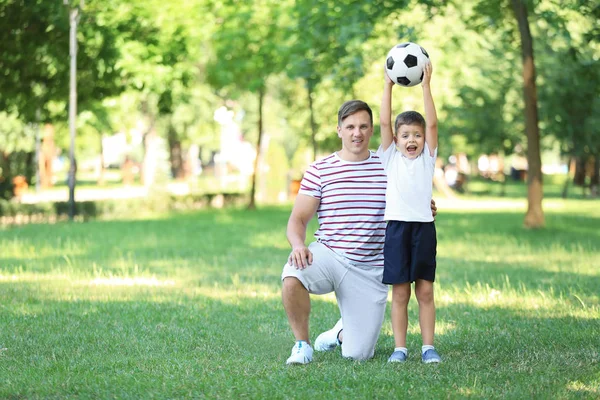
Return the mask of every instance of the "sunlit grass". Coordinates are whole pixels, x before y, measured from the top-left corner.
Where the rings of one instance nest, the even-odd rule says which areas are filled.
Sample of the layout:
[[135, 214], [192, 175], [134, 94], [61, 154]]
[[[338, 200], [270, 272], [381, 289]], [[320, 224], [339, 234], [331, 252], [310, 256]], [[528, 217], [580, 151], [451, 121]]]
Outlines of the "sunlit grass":
[[[408, 394], [417, 398], [596, 398], [600, 385], [598, 344], [600, 328], [600, 209], [593, 201], [552, 199], [546, 210], [547, 228], [535, 232], [522, 229], [523, 211], [509, 206], [522, 200], [508, 199], [507, 207], [493, 208], [494, 199], [481, 198], [465, 203], [442, 202], [437, 220], [438, 247], [436, 344], [445, 361], [439, 366], [421, 365], [417, 355], [421, 344], [416, 299], [410, 299], [408, 335], [409, 363], [390, 367], [385, 361], [394, 345], [388, 310], [373, 360], [361, 364], [340, 359], [339, 352], [315, 354], [313, 365], [292, 369], [284, 366], [293, 341], [281, 303], [280, 274], [289, 250], [284, 231], [290, 207], [264, 208], [251, 213], [241, 210], [208, 210], [148, 220], [99, 221], [82, 224], [30, 225], [0, 230], [0, 377], [0, 398], [398, 398]], [[334, 294], [313, 298], [310, 336], [330, 327], [339, 316]]]

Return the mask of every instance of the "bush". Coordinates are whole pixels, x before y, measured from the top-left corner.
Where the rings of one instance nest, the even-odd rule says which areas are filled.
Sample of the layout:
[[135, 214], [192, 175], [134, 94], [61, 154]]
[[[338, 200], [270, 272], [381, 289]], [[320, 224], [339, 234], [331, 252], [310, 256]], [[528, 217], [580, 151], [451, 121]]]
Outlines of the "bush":
[[[242, 193], [200, 194], [194, 194], [179, 196], [161, 193], [155, 193], [145, 198], [139, 199], [119, 199], [75, 202], [75, 219], [85, 221], [98, 218], [119, 218], [159, 213], [197, 209], [209, 207], [226, 207], [243, 205], [247, 200], [247, 195]], [[51, 202], [31, 204], [26, 204], [0, 199], [0, 224], [36, 222], [51, 222], [68, 219], [69, 211], [69, 203], [64, 201], [51, 203]]]

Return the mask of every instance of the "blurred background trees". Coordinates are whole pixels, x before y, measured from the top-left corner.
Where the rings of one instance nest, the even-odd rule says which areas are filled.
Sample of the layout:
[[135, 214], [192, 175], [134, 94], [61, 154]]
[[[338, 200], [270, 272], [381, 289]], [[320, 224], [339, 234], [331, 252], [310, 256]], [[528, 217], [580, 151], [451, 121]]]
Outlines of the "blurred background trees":
[[[79, 26], [77, 150], [80, 172], [91, 167], [99, 184], [105, 182], [104, 168], [126, 165], [138, 167], [141, 184], [152, 186], [162, 173], [169, 180], [184, 180], [191, 176], [220, 176], [236, 171], [246, 179], [241, 186], [250, 193], [251, 208], [259, 192], [268, 192], [262, 200], [279, 197], [272, 181], [282, 182], [284, 192], [289, 181], [297, 180], [308, 162], [340, 146], [335, 130], [337, 107], [348, 98], [362, 98], [379, 114], [383, 60], [389, 48], [401, 41], [415, 41], [427, 49], [434, 64], [433, 90], [440, 119], [440, 160], [449, 166], [466, 157], [474, 173], [480, 155], [502, 160], [505, 165], [493, 178], [502, 180], [512, 161], [515, 179], [527, 178], [541, 187], [546, 154], [555, 154], [571, 171], [563, 192], [566, 197], [572, 183], [597, 196], [600, 148], [600, 5], [594, 1], [566, 0], [373, 1], [358, 5], [352, 1], [198, 0], [146, 1], [86, 0]], [[68, 10], [62, 1], [0, 0], [0, 183], [0, 197], [13, 196], [13, 178], [22, 175], [30, 186], [40, 185], [44, 148], [59, 155], [68, 152], [67, 104], [69, 75]], [[532, 41], [535, 72], [537, 121], [526, 122], [521, 34], [515, 9], [523, 5]], [[394, 90], [396, 110], [422, 109], [419, 87]], [[118, 134], [127, 149], [115, 160], [107, 159], [106, 143]], [[226, 164], [224, 147], [234, 139], [245, 156]], [[166, 154], [166, 168], [157, 162], [157, 153]], [[528, 225], [543, 226], [543, 214]], [[232, 124], [240, 128], [233, 136], [226, 132]], [[377, 131], [371, 147], [376, 148], [379, 142]], [[537, 137], [525, 130], [537, 128]], [[541, 196], [528, 201], [540, 204]]]

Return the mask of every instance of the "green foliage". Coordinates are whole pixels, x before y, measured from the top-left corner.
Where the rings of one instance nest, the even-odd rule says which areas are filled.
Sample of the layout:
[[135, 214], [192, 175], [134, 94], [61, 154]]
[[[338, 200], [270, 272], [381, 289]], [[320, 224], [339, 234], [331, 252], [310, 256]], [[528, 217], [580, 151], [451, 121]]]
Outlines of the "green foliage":
[[285, 9], [285, 2], [270, 0], [262, 2], [228, 2], [216, 4], [213, 10], [214, 18], [221, 22], [214, 34], [214, 54], [207, 68], [209, 82], [217, 88], [229, 88], [229, 96], [234, 96], [245, 90], [256, 93], [263, 92], [266, 84], [266, 79], [272, 74], [280, 71], [285, 62], [286, 51], [282, 51], [283, 28], [281, 24]]
[[[0, 48], [0, 70], [4, 78], [0, 82], [0, 109], [16, 112], [27, 122], [35, 121], [36, 112], [40, 111], [42, 121], [66, 117], [66, 107], [57, 112], [48, 107], [50, 102], [57, 101], [66, 104], [69, 88], [69, 67], [70, 63], [69, 50], [69, 9], [61, 1], [35, 2], [25, 5], [23, 1], [5, 1], [0, 3], [0, 21], [5, 28], [0, 35], [0, 40], [3, 44]], [[119, 53], [115, 45], [117, 27], [104, 25], [103, 14], [94, 13], [96, 3], [92, 0], [88, 2], [89, 8], [80, 13], [81, 17], [78, 33], [78, 77], [80, 84], [78, 90], [79, 109], [85, 109], [98, 100], [117, 93], [122, 89], [120, 76], [122, 72], [116, 67]], [[110, 14], [113, 10], [114, 2], [103, 2], [103, 13]]]
[[[440, 121], [440, 157], [464, 150], [472, 157], [484, 152], [499, 151], [509, 155], [517, 145], [524, 147], [524, 128], [521, 65], [517, 25], [508, 0], [436, 1], [376, 0], [362, 5], [350, 0], [296, 1], [157, 1], [134, 2], [86, 0], [78, 27], [78, 101], [79, 114], [76, 143], [78, 158], [92, 157], [99, 152], [100, 135], [137, 130], [145, 132], [152, 126], [165, 140], [168, 133], [185, 147], [195, 142], [207, 153], [219, 148], [219, 130], [212, 117], [215, 109], [235, 98], [237, 109], [244, 111], [243, 132], [252, 141], [258, 136], [255, 127], [259, 120], [257, 99], [247, 93], [263, 93], [266, 113], [262, 130], [284, 145], [289, 160], [298, 146], [311, 146], [313, 127], [319, 154], [337, 149], [340, 141], [335, 134], [335, 116], [340, 103], [351, 98], [362, 98], [372, 106], [377, 116], [381, 89], [381, 66], [386, 50], [399, 41], [414, 40], [430, 51], [434, 65], [434, 93]], [[11, 152], [18, 148], [30, 152], [35, 143], [29, 125], [39, 109], [41, 121], [55, 124], [57, 146], [65, 151], [69, 145], [66, 115], [68, 100], [69, 50], [69, 9], [60, 1], [36, 1], [0, 1], [0, 72], [4, 78], [0, 82], [0, 151]], [[598, 117], [600, 8], [590, 1], [572, 0], [561, 2], [542, 0], [528, 3], [536, 59], [541, 135], [558, 140], [564, 154], [589, 156], [597, 153]], [[418, 88], [395, 91], [394, 103], [399, 109], [423, 107]], [[378, 146], [377, 131], [371, 147]], [[313, 104], [312, 116], [309, 107], [309, 93]]]
[[594, 15], [587, 15], [579, 10], [572, 10], [563, 8], [554, 12], [559, 12], [563, 23], [559, 26], [550, 24], [540, 26], [540, 33], [553, 40], [539, 43], [543, 46], [542, 61], [540, 72], [544, 83], [540, 89], [541, 114], [546, 130], [560, 142], [562, 153], [573, 156], [584, 157], [591, 155], [600, 155], [600, 145], [597, 138], [600, 133], [598, 116], [600, 109], [600, 46], [589, 39], [598, 23]]

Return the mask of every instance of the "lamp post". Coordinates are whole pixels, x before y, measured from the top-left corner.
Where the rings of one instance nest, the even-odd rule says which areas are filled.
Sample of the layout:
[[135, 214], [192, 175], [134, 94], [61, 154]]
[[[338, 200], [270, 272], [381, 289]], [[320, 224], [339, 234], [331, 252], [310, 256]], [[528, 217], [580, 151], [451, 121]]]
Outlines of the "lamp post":
[[[70, 152], [69, 150], [70, 166], [68, 176], [69, 195], [68, 208], [68, 213], [70, 222], [74, 219], [75, 211], [75, 191], [76, 171], [75, 148], [76, 126], [77, 102], [77, 84], [76, 79], [77, 57], [77, 27], [80, 17], [80, 10], [84, 4], [84, 0], [80, 0], [80, 7], [71, 7], [69, 11], [70, 29], [70, 84], [69, 109]], [[69, 0], [63, 0], [65, 5], [69, 5]]]

